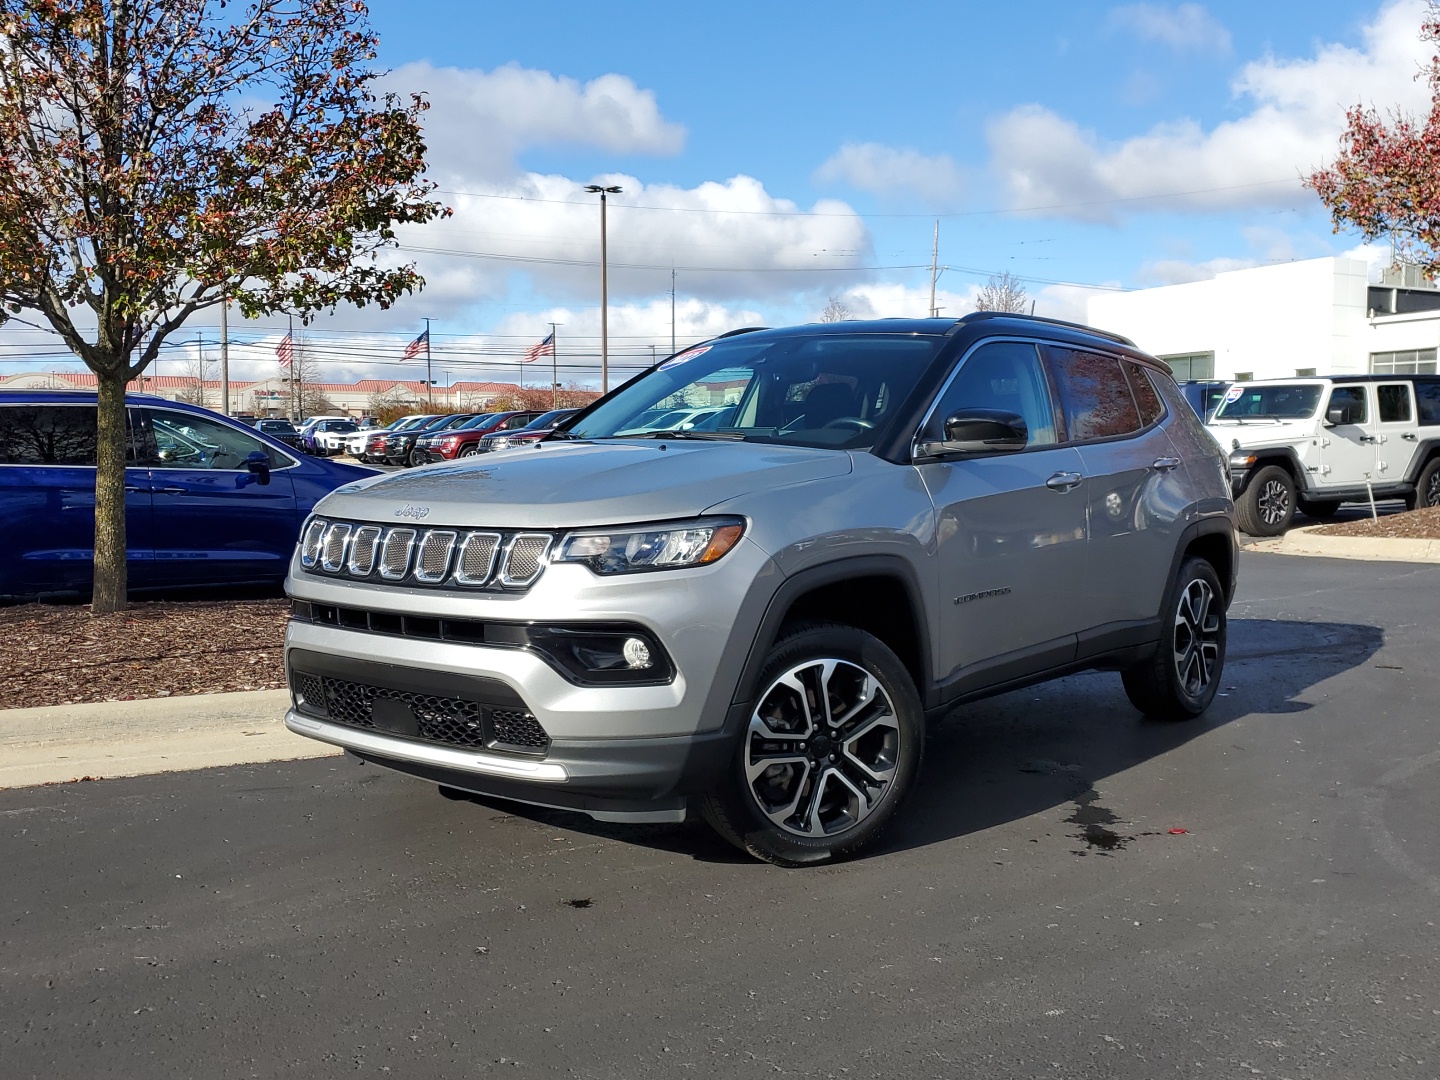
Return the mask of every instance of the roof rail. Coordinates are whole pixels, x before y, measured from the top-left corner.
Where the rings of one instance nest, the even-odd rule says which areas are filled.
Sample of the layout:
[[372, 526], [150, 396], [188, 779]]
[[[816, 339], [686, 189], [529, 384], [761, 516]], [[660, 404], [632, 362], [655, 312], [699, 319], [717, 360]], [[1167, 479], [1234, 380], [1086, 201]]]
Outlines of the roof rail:
[[1136, 348], [1135, 343], [1130, 339], [1122, 335], [1075, 322], [1047, 317], [1012, 312], [990, 311], [976, 311], [960, 317], [957, 322], [964, 323], [978, 322], [993, 319], [1015, 319], [1052, 325], [1074, 330], [1111, 340], [1131, 348]]
[[716, 335], [716, 339], [726, 338], [752, 332], [768, 329], [768, 327], [760, 326], [753, 326], [749, 327], [743, 327], [735, 329]]

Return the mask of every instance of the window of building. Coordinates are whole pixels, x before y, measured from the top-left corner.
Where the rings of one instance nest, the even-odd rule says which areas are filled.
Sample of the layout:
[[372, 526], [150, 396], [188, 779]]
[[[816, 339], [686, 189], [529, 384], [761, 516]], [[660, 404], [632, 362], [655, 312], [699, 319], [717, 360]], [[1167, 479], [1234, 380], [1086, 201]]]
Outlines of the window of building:
[[1252, 381], [1254, 377], [1253, 372], [1247, 371], [1242, 372], [1235, 372], [1234, 381], [1239, 382], [1245, 382]]
[[1214, 351], [1185, 354], [1165, 355], [1158, 358], [1171, 369], [1177, 382], [1200, 380], [1209, 380], [1214, 378], [1214, 364], [1215, 356]]
[[1437, 374], [1437, 348], [1375, 353], [1370, 354], [1370, 372], [1377, 374]]
[[1313, 367], [1309, 367], [1307, 368], [1297, 368], [1295, 372], [1296, 377], [1316, 377], [1317, 369]]

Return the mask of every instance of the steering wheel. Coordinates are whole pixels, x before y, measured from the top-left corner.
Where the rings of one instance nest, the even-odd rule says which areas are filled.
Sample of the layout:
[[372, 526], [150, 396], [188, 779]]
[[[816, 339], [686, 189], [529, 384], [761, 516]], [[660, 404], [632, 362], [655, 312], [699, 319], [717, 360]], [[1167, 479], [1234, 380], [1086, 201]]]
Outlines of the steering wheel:
[[823, 424], [823, 429], [834, 428], [851, 428], [857, 431], [871, 430], [874, 426], [872, 422], [858, 417], [840, 417]]

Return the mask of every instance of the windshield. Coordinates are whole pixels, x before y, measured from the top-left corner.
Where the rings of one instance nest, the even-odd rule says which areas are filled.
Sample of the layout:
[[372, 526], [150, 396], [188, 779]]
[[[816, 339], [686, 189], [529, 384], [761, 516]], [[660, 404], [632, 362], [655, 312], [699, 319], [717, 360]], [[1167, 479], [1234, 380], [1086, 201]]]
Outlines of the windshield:
[[911, 335], [816, 333], [811, 334], [741, 335], [692, 348], [639, 378], [564, 433], [569, 437], [587, 439], [666, 436], [737, 439], [834, 448], [864, 448], [872, 444], [874, 428], [895, 413], [946, 339]]
[[1319, 403], [1322, 387], [1316, 384], [1264, 384], [1232, 387], [1225, 395], [1225, 399], [1216, 413], [1215, 419], [1243, 420], [1249, 418], [1298, 419], [1312, 417]]

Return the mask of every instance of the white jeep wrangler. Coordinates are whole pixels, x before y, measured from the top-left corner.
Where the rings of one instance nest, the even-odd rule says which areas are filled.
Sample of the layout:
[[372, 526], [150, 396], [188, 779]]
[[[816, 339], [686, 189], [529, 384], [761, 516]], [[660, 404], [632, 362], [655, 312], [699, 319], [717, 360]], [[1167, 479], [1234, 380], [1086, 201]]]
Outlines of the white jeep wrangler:
[[1440, 505], [1440, 375], [1357, 375], [1239, 383], [1230, 388], [1207, 429], [1229, 453], [1231, 483], [1241, 530], [1256, 536], [1277, 536], [1288, 527], [1297, 508], [1312, 516], [1328, 517], [1344, 502], [1402, 497], [1410, 509]]

